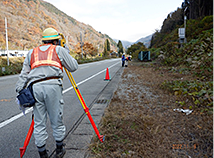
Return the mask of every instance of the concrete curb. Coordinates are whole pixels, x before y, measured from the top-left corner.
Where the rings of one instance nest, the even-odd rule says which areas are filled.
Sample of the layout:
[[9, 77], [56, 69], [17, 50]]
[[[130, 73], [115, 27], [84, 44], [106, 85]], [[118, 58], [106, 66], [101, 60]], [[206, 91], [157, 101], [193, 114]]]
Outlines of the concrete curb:
[[[82, 121], [81, 122], [73, 132], [69, 133], [64, 142], [66, 145], [66, 153], [64, 157], [65, 158], [85, 158], [89, 157], [90, 152], [88, 150], [88, 146], [92, 140], [92, 139], [95, 134], [93, 129], [86, 115], [85, 115]], [[109, 81], [102, 81], [105, 82], [109, 82], [107, 86], [104, 88], [99, 96], [92, 106], [93, 107], [89, 110], [96, 124], [99, 125], [101, 119], [104, 114], [105, 109], [109, 104], [116, 89], [117, 89], [117, 85], [120, 79], [123, 72], [123, 68], [120, 68], [116, 73], [114, 77]]]

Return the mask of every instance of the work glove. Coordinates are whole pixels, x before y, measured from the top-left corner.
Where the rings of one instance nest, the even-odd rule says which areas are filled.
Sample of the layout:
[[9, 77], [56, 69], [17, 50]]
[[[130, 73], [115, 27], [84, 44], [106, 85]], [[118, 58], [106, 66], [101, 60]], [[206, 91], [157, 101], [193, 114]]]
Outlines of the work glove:
[[15, 101], [19, 106], [19, 108], [23, 113], [25, 116], [25, 107], [21, 105], [19, 99], [17, 97]]
[[16, 98], [15, 102], [19, 105], [20, 105], [20, 102], [18, 98]]

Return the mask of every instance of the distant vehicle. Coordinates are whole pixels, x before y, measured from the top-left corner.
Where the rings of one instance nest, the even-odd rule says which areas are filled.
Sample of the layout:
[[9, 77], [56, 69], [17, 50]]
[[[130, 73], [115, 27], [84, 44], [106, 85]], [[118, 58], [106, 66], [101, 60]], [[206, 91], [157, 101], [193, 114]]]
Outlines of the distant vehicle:
[[7, 56], [7, 54], [1, 54], [0, 56]]
[[[10, 52], [9, 57], [13, 57], [17, 55], [11, 53]], [[1, 54], [0, 56], [7, 56], [7, 54]]]
[[[26, 57], [27, 53], [28, 53], [28, 50], [8, 50], [9, 57]], [[7, 56], [7, 54], [6, 50], [0, 50], [0, 56]]]

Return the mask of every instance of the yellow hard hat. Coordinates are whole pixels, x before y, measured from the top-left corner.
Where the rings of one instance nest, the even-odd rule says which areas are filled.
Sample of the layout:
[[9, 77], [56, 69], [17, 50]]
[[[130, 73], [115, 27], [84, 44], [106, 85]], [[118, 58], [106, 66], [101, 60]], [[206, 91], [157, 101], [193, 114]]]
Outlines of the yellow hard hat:
[[42, 41], [49, 40], [60, 39], [60, 37], [58, 33], [55, 29], [51, 28], [48, 28], [44, 30], [42, 34]]

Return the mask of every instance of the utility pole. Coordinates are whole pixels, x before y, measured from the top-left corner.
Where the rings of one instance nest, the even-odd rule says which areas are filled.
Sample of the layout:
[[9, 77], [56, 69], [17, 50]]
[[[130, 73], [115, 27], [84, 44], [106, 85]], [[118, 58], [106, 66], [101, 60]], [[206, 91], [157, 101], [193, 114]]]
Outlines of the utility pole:
[[9, 67], [9, 60], [8, 47], [8, 41], [7, 28], [7, 20], [5, 16], [5, 23], [6, 37], [6, 43], [7, 57], [7, 64]]
[[186, 23], [187, 15], [186, 17], [185, 13], [188, 7], [186, 7], [184, 11], [184, 24], [185, 34], [184, 43], [186, 43]]
[[184, 22], [185, 34], [184, 43], [186, 43], [186, 18], [187, 18], [185, 14], [184, 16]]
[[82, 41], [82, 33], [80, 31], [80, 42], [81, 46], [82, 58], [83, 60], [83, 47], [84, 43]]

